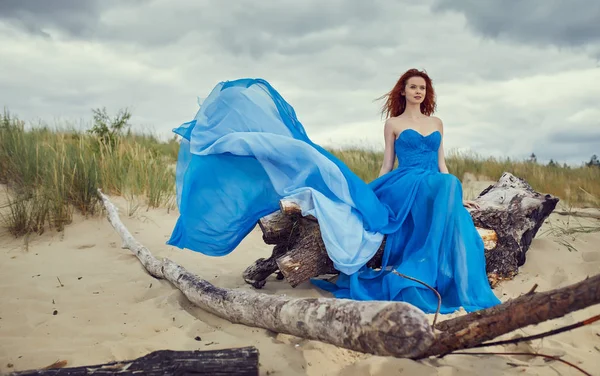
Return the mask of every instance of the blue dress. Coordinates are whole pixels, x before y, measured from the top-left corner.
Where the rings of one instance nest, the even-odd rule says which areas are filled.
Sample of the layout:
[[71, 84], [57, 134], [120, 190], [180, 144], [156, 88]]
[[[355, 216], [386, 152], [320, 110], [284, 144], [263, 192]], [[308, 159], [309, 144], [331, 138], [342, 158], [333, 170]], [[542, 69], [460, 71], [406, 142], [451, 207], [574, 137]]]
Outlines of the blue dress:
[[[231, 252], [254, 227], [260, 218], [277, 210], [282, 197], [299, 203], [304, 215], [312, 215], [318, 219], [323, 240], [328, 254], [340, 275], [336, 283], [314, 279], [312, 283], [337, 297], [364, 300], [393, 300], [409, 302], [426, 312], [435, 312], [438, 302], [436, 295], [423, 285], [397, 275], [392, 270], [424, 282], [435, 288], [442, 296], [441, 313], [453, 312], [461, 307], [470, 312], [500, 303], [487, 281], [483, 244], [468, 212], [463, 206], [461, 182], [452, 175], [439, 173], [436, 154], [442, 140], [439, 131], [425, 136], [413, 130], [404, 130], [394, 143], [399, 167], [369, 183], [364, 182], [336, 157], [310, 140], [293, 109], [267, 81], [260, 79], [240, 79], [219, 83], [203, 102], [194, 119], [173, 130], [182, 137], [176, 170], [177, 198], [180, 215], [167, 244], [213, 256], [224, 256]], [[381, 269], [375, 270], [365, 266], [380, 247], [383, 237], [387, 236]]]

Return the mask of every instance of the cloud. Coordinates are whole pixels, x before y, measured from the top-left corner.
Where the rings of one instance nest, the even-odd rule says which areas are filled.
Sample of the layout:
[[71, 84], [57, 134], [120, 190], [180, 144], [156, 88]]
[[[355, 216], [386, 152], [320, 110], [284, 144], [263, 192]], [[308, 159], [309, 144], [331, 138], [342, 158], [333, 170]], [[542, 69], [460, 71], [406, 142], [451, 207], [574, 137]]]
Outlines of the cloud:
[[456, 11], [464, 14], [470, 27], [477, 32], [487, 37], [494, 38], [505, 38], [521, 43], [543, 46], [578, 47], [600, 43], [600, 4], [597, 0], [542, 1], [544, 2], [513, 0], [498, 1], [490, 0], [435, 0], [434, 9], [438, 11]]
[[[458, 97], [448, 106], [444, 106], [447, 122], [459, 125], [448, 137], [455, 145], [460, 143], [460, 137], [470, 140], [469, 145], [476, 150], [485, 150], [488, 155], [517, 157], [524, 158], [532, 152], [536, 153], [538, 160], [547, 161], [552, 158], [561, 162], [576, 163], [598, 152], [599, 143], [589, 142], [579, 143], [575, 136], [586, 134], [591, 137], [597, 136], [600, 128], [600, 117], [596, 117], [595, 100], [600, 97], [600, 87], [594, 83], [600, 81], [600, 69], [591, 68], [587, 70], [572, 70], [550, 75], [539, 75], [493, 83], [487, 82], [472, 86], [460, 85], [452, 85], [442, 91], [464, 91], [469, 90], [469, 94]], [[573, 137], [563, 137], [569, 133]]]
[[[231, 53], [239, 55], [248, 54], [258, 57], [265, 53], [276, 51], [285, 54], [309, 53], [328, 47], [361, 29], [362, 25], [369, 24], [381, 17], [386, 9], [385, 3], [380, 0], [369, 3], [358, 0], [333, 0], [326, 2], [311, 0], [302, 1], [282, 0], [275, 2], [238, 1], [225, 4], [216, 2], [183, 0], [171, 1], [125, 0], [92, 0], [88, 1], [64, 0], [49, 2], [42, 0], [21, 1], [17, 0], [6, 0], [0, 4], [0, 17], [9, 20], [35, 34], [51, 36], [51, 32], [44, 29], [49, 28], [73, 38], [120, 41], [148, 46], [175, 43], [189, 35], [194, 35], [209, 39]], [[358, 32], [353, 42], [364, 47], [373, 45], [373, 39], [363, 40]]]
[[412, 67], [428, 70], [438, 93], [438, 113], [446, 127], [446, 149], [469, 149], [484, 155], [527, 157], [533, 150], [540, 158], [558, 158], [575, 161], [589, 159], [590, 150], [566, 143], [559, 148], [551, 135], [565, 128], [580, 132], [598, 125], [595, 114], [590, 112], [600, 94], [592, 82], [600, 82], [596, 61], [585, 50], [573, 51], [552, 45], [481, 36], [481, 32], [473, 32], [470, 19], [459, 12], [439, 12], [440, 3], [378, 0], [368, 3], [361, 1], [253, 1], [219, 2], [206, 0], [102, 1], [82, 2], [52, 1], [53, 9], [42, 8], [46, 2], [0, 2], [0, 102], [25, 120], [91, 119], [91, 108], [106, 106], [111, 113], [123, 107], [131, 107], [135, 128], [148, 127], [168, 136], [171, 129], [191, 119], [197, 110], [197, 98], [206, 96], [217, 82], [242, 77], [261, 77], [268, 80], [294, 107], [312, 139], [326, 145], [357, 145], [383, 148], [382, 120], [379, 115], [381, 103], [373, 100], [391, 89], [402, 72]]
[[553, 133], [549, 135], [548, 140], [552, 142], [557, 143], [576, 144], [582, 146], [585, 144], [591, 144], [594, 146], [600, 145], [600, 130], [596, 129], [586, 129], [582, 130], [570, 130], [558, 131]]
[[80, 1], [68, 0], [57, 0], [53, 1], [37, 0], [24, 1], [18, 0], [3, 0], [0, 4], [0, 19], [5, 19], [33, 34], [45, 36], [50, 36], [45, 29], [49, 27], [52, 28], [58, 28], [72, 35], [83, 35], [93, 28], [98, 20], [97, 16], [101, 9], [101, 0]]
[[599, 153], [597, 149], [600, 144], [600, 121], [598, 117], [594, 120], [586, 124], [577, 123], [572, 125], [567, 123], [560, 129], [554, 130], [549, 133], [547, 140], [550, 144], [554, 145], [561, 144], [567, 146], [567, 149], [574, 147], [577, 147], [587, 149], [591, 156], [594, 153]]

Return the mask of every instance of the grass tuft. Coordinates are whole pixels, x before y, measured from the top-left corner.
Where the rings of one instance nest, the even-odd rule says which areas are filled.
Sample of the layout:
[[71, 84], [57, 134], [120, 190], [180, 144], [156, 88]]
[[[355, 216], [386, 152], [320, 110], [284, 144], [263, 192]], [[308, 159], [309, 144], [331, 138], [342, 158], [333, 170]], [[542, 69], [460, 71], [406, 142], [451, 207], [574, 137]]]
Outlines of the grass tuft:
[[[95, 132], [83, 132], [71, 129], [51, 129], [47, 127], [38, 127], [26, 130], [24, 122], [5, 111], [0, 117], [0, 183], [6, 184], [8, 201], [0, 216], [10, 233], [17, 236], [33, 233], [41, 233], [46, 229], [62, 230], [72, 221], [75, 210], [86, 216], [96, 214], [100, 206], [96, 192], [99, 187], [108, 194], [138, 196], [145, 198], [147, 207], [157, 207], [169, 202], [175, 193], [175, 182], [174, 171], [171, 167], [175, 162], [178, 144], [175, 140], [160, 143], [155, 137], [122, 132], [112, 132], [109, 138]], [[123, 119], [129, 117], [119, 113], [119, 131], [123, 128]]]

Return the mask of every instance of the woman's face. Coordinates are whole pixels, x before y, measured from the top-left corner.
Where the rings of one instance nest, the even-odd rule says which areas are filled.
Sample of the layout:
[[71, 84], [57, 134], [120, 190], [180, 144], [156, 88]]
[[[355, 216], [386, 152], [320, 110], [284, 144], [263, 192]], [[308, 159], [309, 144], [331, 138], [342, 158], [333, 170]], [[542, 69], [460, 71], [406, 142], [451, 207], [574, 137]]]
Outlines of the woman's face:
[[423, 102], [425, 98], [426, 94], [426, 83], [425, 79], [419, 76], [413, 76], [407, 80], [403, 94], [404, 94], [408, 103], [419, 104]]

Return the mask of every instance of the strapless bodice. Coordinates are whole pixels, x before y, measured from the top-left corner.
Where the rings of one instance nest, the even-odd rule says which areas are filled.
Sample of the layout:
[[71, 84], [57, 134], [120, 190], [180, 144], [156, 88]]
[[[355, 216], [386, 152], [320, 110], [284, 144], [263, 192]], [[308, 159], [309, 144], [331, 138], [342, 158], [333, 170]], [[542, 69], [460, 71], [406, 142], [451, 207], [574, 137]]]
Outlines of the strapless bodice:
[[438, 162], [438, 151], [441, 141], [441, 133], [437, 131], [425, 136], [413, 129], [407, 129], [402, 131], [395, 141], [395, 153], [399, 164], [398, 168], [402, 169], [409, 168], [418, 168], [428, 170], [439, 171]]

